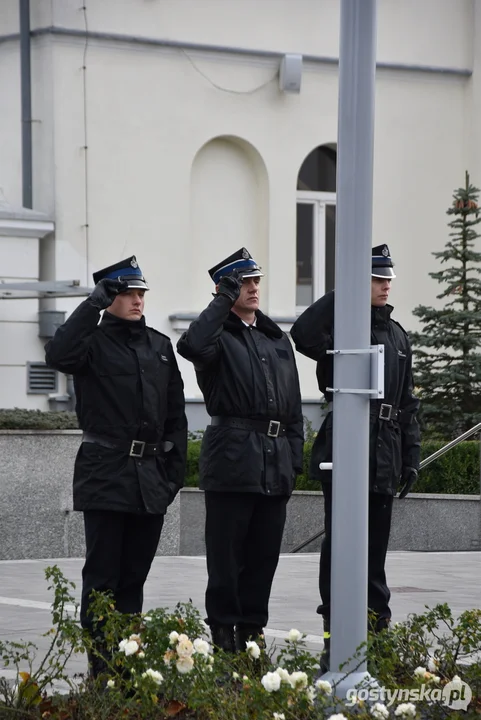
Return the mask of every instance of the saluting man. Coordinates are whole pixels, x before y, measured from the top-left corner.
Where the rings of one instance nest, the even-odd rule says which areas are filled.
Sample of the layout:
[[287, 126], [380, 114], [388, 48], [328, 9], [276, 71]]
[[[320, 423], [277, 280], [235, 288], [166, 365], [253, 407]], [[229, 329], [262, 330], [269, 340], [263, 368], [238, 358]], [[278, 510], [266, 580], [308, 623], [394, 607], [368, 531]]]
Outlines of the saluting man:
[[208, 584], [205, 598], [208, 622], [214, 644], [228, 652], [246, 649], [246, 641], [260, 637], [267, 622], [270, 591], [278, 561], [286, 515], [286, 505], [295, 485], [296, 473], [302, 473], [303, 423], [298, 375], [292, 347], [288, 338], [274, 322], [259, 310], [261, 269], [243, 247], [208, 271], [217, 291], [215, 297], [178, 341], [178, 352], [193, 363], [211, 421], [203, 438], [200, 460], [200, 486], [205, 492], [206, 518], [205, 534], [207, 558]]
[[[166, 510], [183, 484], [186, 458], [187, 430], [183, 384], [169, 338], [146, 325], [143, 313], [145, 293], [149, 288], [134, 256], [96, 272], [93, 276], [95, 287], [90, 296], [81, 303], [46, 346], [46, 362], [50, 367], [73, 375], [76, 395], [76, 411], [83, 436], [75, 464], [73, 487], [74, 510], [84, 513], [86, 558], [82, 573], [81, 624], [92, 634], [96, 634], [89, 608], [91, 590], [113, 592], [117, 609], [123, 613], [139, 613], [142, 609], [144, 585], [158, 546]], [[105, 669], [102, 633], [96, 635], [97, 651], [90, 658], [90, 672], [95, 677]]]
[[[412, 353], [407, 333], [391, 316], [393, 307], [387, 303], [392, 279], [396, 277], [388, 246], [384, 244], [372, 249], [371, 292], [371, 344], [384, 344], [385, 372], [385, 396], [383, 400], [370, 400], [369, 473], [368, 607], [376, 615], [374, 630], [379, 631], [388, 626], [391, 617], [390, 594], [386, 579], [385, 563], [390, 533], [393, 499], [400, 487], [400, 498], [404, 498], [416, 480], [420, 461], [420, 433], [417, 418], [419, 402], [413, 393], [412, 364]], [[329, 669], [330, 627], [331, 536], [332, 500], [331, 472], [321, 471], [318, 465], [322, 462], [332, 462], [332, 435], [333, 431], [332, 394], [325, 389], [333, 386], [333, 358], [325, 352], [333, 348], [334, 334], [334, 292], [331, 291], [312, 304], [296, 321], [290, 332], [297, 350], [317, 362], [317, 376], [319, 388], [328, 402], [328, 412], [313, 445], [310, 474], [312, 478], [321, 480], [325, 503], [325, 536], [321, 551], [319, 584], [322, 603], [317, 612], [324, 616], [325, 654], [320, 667], [324, 670]]]

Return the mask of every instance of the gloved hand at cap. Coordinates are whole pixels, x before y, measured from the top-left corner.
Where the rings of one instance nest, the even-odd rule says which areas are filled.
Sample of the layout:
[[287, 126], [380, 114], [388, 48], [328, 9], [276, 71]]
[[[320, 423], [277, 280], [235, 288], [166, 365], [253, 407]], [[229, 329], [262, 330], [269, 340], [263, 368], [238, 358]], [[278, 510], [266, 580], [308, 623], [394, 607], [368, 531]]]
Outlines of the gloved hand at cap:
[[91, 304], [99, 310], [105, 309], [111, 305], [115, 298], [119, 293], [124, 292], [128, 289], [128, 283], [125, 281], [121, 281], [105, 278], [104, 278], [98, 282], [88, 299]]
[[232, 272], [221, 277], [217, 287], [217, 294], [228, 296], [234, 304], [239, 297], [242, 284], [242, 277], [238, 269], [234, 269]]

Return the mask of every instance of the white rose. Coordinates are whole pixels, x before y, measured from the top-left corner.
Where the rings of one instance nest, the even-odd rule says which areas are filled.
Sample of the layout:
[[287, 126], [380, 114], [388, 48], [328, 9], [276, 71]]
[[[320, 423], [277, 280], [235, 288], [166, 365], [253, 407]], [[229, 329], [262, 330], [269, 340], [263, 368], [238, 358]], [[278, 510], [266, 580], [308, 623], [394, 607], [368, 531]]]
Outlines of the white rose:
[[290, 674], [282, 667], [278, 667], [275, 671], [276, 675], [277, 673], [281, 679], [281, 681], [285, 683], [286, 684], [290, 684]]
[[239, 673], [238, 673], [234, 671], [232, 674], [233, 679], [236, 680], [240, 678]]
[[200, 638], [198, 638], [193, 641], [194, 652], [206, 656], [208, 656], [210, 652], [210, 646], [208, 642]]
[[176, 631], [172, 631], [169, 635], [169, 643], [172, 645], [176, 643], [179, 637], [179, 635]]
[[177, 670], [182, 674], [186, 674], [192, 671], [194, 665], [194, 661], [192, 657], [189, 656], [179, 657], [176, 663]]
[[273, 715], [273, 720], [285, 720], [285, 716], [284, 713], [280, 713], [274, 712]]
[[332, 694], [332, 688], [331, 684], [327, 681], [320, 679], [316, 681], [315, 686], [317, 689], [328, 695]]
[[344, 714], [340, 713], [338, 714], [334, 714], [329, 717], [328, 720], [348, 720]]
[[107, 682], [107, 686], [110, 690], [111, 689], [115, 687], [115, 683], [114, 680], [110, 679]]
[[249, 656], [255, 659], [259, 658], [261, 653], [259, 645], [254, 641], [247, 641], [246, 644], [246, 651]]
[[386, 720], [389, 716], [389, 711], [385, 705], [378, 702], [373, 705], [371, 709], [371, 713], [376, 720]]
[[157, 671], [150, 668], [142, 674], [142, 678], [150, 678], [155, 684], [160, 685], [163, 681], [163, 677], [160, 672]]
[[414, 676], [421, 678], [424, 678], [426, 674], [426, 668], [419, 666], [414, 670]]
[[176, 649], [179, 658], [184, 658], [191, 657], [194, 651], [194, 647], [193, 644], [187, 636], [182, 636], [182, 634], [179, 638], [178, 643]]
[[308, 678], [306, 673], [301, 671], [294, 671], [290, 676], [290, 683], [292, 688], [296, 690], [301, 690], [307, 687], [308, 683]]
[[144, 618], [144, 622], [146, 622], [147, 623], [152, 621], [152, 617], [147, 615]]
[[302, 633], [296, 629], [294, 628], [289, 631], [288, 636], [288, 640], [291, 642], [295, 643], [299, 642], [302, 638]]
[[435, 657], [431, 656], [429, 656], [428, 661], [428, 670], [433, 673], [435, 673], [436, 672], [438, 668], [439, 662]]
[[137, 655], [139, 659], [140, 657], [141, 659], [145, 657], [145, 653], [143, 651], [139, 651]]
[[266, 691], [269, 692], [278, 691], [280, 687], [281, 683], [281, 679], [277, 673], [273, 672], [268, 672], [262, 677], [261, 682]]
[[123, 651], [127, 657], [134, 654], [140, 649], [138, 643], [134, 640], [129, 640], [123, 639], [119, 644], [119, 650]]
[[316, 697], [316, 689], [312, 686], [311, 686], [306, 689], [306, 693], [308, 700], [311, 704], [313, 704]]
[[403, 703], [398, 706], [394, 712], [395, 716], [416, 717], [416, 706], [412, 703]]

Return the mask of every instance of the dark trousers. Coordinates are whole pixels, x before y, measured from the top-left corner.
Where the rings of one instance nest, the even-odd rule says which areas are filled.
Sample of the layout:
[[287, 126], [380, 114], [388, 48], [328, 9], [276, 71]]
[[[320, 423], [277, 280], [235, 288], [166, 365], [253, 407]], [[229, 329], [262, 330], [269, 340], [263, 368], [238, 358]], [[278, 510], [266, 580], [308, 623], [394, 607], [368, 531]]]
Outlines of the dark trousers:
[[93, 633], [93, 618], [88, 612], [90, 594], [92, 590], [113, 592], [117, 610], [123, 613], [141, 613], [143, 601], [143, 588], [158, 546], [164, 519], [164, 515], [138, 515], [120, 512], [91, 510], [84, 512], [84, 519], [86, 546], [86, 558], [82, 573], [83, 582], [80, 615], [82, 626]]
[[[385, 570], [385, 563], [390, 533], [393, 501], [392, 496], [375, 493], [369, 493], [368, 538], [368, 608], [378, 616], [378, 628], [391, 618], [391, 612], [389, 607], [390, 591], [387, 585]], [[319, 585], [322, 603], [325, 608], [325, 619], [329, 628], [331, 592], [331, 538], [332, 516], [332, 483], [323, 483], [323, 489], [325, 505], [325, 529], [326, 533], [321, 548]]]
[[208, 625], [231, 625], [263, 628], [267, 623], [270, 592], [279, 557], [286, 516], [287, 496], [268, 497], [263, 494], [205, 491], [206, 517], [205, 535], [208, 577], [208, 582], [205, 599]]

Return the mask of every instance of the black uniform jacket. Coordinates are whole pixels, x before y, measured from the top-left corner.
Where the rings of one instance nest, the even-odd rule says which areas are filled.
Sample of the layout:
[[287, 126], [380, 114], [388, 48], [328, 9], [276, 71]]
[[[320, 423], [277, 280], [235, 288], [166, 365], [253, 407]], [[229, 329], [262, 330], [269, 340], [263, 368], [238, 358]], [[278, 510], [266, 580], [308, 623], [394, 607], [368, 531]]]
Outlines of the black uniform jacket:
[[177, 344], [178, 353], [194, 363], [199, 386], [204, 396], [209, 416], [226, 416], [239, 418], [278, 420], [287, 426], [286, 436], [274, 438], [260, 432], [229, 427], [208, 425], [203, 439], [200, 461], [200, 486], [206, 490], [240, 491], [261, 493], [271, 495], [290, 495], [294, 488], [296, 473], [302, 473], [303, 451], [303, 423], [298, 374], [291, 342], [275, 323], [258, 310], [256, 314], [256, 327], [247, 327], [238, 316], [230, 311], [232, 303], [226, 296], [218, 295], [184, 333]]
[[[416, 416], [419, 408], [419, 401], [413, 394], [412, 365], [412, 354], [407, 334], [400, 325], [390, 318], [393, 307], [388, 304], [384, 307], [372, 307], [371, 324], [371, 344], [384, 344], [385, 352], [385, 399], [371, 401], [370, 422], [370, 491], [392, 495], [396, 494], [403, 467], [419, 468], [420, 456], [420, 432]], [[334, 292], [331, 291], [311, 305], [297, 320], [291, 331], [291, 335], [299, 352], [317, 361], [317, 376], [319, 388], [329, 403], [332, 399], [332, 393], [326, 392], [326, 387], [333, 387], [333, 358], [325, 350], [333, 348], [334, 328]], [[319, 462], [332, 462], [332, 413], [328, 413], [314, 443], [312, 454], [310, 473], [312, 477], [326, 481], [331, 480], [331, 473], [319, 470]], [[379, 416], [381, 404], [388, 404], [401, 411], [398, 420], [381, 420]]]
[[73, 489], [75, 510], [99, 509], [138, 513], [163, 514], [183, 484], [185, 471], [187, 438], [187, 426], [183, 385], [169, 337], [145, 326], [145, 319], [134, 321], [123, 320], [106, 311], [99, 325], [100, 312], [86, 299], [74, 312], [46, 346], [46, 361], [49, 366], [65, 373], [73, 374], [77, 401], [76, 410], [80, 427], [85, 431], [117, 440], [125, 447], [134, 439], [156, 444], [167, 441], [173, 443], [172, 449], [162, 455], [151, 455], [136, 459], [125, 452], [92, 443], [82, 442], [76, 458]]

